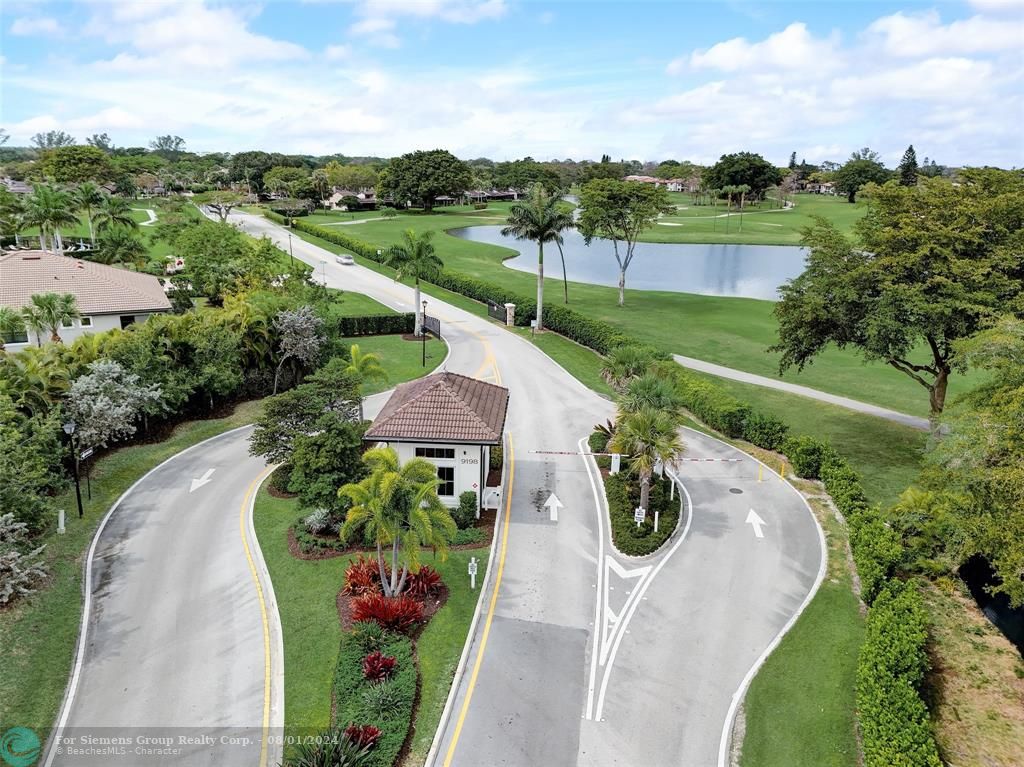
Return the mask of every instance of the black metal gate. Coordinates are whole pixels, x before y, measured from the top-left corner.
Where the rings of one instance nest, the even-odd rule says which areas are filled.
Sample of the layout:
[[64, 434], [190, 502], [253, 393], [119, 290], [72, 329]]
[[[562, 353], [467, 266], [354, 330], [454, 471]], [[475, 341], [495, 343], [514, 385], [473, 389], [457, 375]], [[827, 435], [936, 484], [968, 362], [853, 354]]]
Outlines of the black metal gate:
[[441, 324], [439, 318], [430, 316], [423, 314], [423, 327], [425, 331], [432, 334], [439, 339], [441, 338]]
[[503, 323], [506, 321], [507, 312], [505, 306], [489, 300], [487, 301], [488, 313], [490, 317]]

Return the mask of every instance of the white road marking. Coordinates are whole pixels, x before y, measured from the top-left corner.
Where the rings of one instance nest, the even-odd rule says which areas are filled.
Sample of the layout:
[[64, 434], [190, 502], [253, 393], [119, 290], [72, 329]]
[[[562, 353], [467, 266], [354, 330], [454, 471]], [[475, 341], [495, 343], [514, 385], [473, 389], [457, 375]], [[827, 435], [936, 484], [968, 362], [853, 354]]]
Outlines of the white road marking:
[[558, 521], [558, 509], [564, 507], [553, 491], [543, 505], [549, 509], [550, 517], [550, 521]]
[[756, 538], [761, 539], [765, 538], [761, 527], [768, 525], [751, 507], [744, 523], [752, 525]]
[[211, 477], [215, 470], [214, 468], [209, 468], [199, 479], [193, 478], [190, 486], [189, 493], [193, 492], [197, 489], [212, 481]]

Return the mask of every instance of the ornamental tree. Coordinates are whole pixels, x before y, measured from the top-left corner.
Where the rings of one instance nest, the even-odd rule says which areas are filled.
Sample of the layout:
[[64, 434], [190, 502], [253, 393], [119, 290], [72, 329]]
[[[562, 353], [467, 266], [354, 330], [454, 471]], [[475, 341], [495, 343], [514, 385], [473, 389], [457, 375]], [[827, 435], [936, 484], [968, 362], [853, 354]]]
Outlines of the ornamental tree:
[[430, 212], [438, 196], [447, 195], [455, 197], [460, 195], [471, 185], [472, 175], [469, 166], [444, 149], [427, 151], [416, 151], [391, 160], [389, 166], [381, 173], [378, 185], [378, 197], [392, 197], [398, 204], [410, 200], [420, 202], [426, 212]]
[[710, 188], [719, 189], [747, 185], [752, 196], [759, 198], [769, 187], [775, 186], [783, 181], [783, 173], [778, 168], [758, 154], [747, 152], [740, 152], [733, 154], [722, 155], [718, 162], [703, 172], [702, 182]]
[[193, 196], [193, 202], [200, 208], [206, 208], [216, 214], [222, 223], [226, 223], [231, 211], [246, 201], [246, 196], [239, 192], [228, 190], [218, 190], [201, 193]]
[[855, 203], [858, 190], [870, 183], [881, 184], [888, 180], [891, 174], [880, 161], [880, 155], [866, 147], [853, 153], [846, 163], [834, 172], [833, 179], [837, 190], [846, 194], [849, 203]]
[[977, 332], [987, 322], [1004, 311], [1021, 311], [1024, 294], [1021, 279], [1024, 267], [1024, 173], [986, 169], [964, 171], [957, 186], [945, 179], [929, 179], [912, 188], [893, 183], [870, 187], [869, 209], [852, 238], [843, 234], [831, 223], [820, 217], [804, 232], [803, 243], [809, 250], [806, 271], [780, 288], [782, 299], [774, 311], [779, 322], [779, 342], [771, 350], [781, 352], [780, 373], [795, 365], [800, 370], [831, 344], [854, 348], [867, 360], [882, 360], [926, 388], [933, 422], [943, 412], [950, 373], [965, 368], [965, 360], [957, 351], [956, 342]]
[[323, 323], [310, 306], [303, 306], [293, 310], [280, 311], [272, 323], [279, 336], [279, 361], [275, 371], [273, 394], [277, 394], [280, 372], [285, 362], [290, 359], [294, 360], [307, 367], [311, 366], [318, 357], [325, 338], [322, 332]]
[[153, 410], [161, 405], [161, 391], [158, 385], [144, 385], [137, 375], [128, 372], [117, 362], [107, 359], [101, 359], [89, 364], [88, 373], [77, 378], [72, 384], [65, 401], [65, 414], [76, 423], [75, 437], [82, 446], [103, 446], [132, 436], [136, 430], [136, 424], [143, 412]]

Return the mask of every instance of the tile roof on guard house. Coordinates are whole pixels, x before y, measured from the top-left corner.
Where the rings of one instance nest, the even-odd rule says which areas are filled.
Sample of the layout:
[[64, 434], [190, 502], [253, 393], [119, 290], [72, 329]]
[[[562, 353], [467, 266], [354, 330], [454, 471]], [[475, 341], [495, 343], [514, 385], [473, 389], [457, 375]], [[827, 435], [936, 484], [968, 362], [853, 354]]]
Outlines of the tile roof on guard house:
[[501, 444], [508, 403], [509, 392], [506, 388], [450, 372], [444, 372], [399, 385], [364, 436], [368, 439], [386, 441], [443, 442], [488, 445]]

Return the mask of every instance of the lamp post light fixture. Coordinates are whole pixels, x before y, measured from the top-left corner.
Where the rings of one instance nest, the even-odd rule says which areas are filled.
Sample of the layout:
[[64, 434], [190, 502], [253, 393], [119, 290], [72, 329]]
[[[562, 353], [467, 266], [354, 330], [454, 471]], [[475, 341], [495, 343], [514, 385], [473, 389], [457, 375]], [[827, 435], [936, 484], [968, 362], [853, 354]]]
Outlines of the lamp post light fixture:
[[79, 462], [79, 455], [74, 436], [76, 428], [76, 423], [72, 420], [63, 424], [63, 431], [69, 436], [72, 448], [74, 460], [74, 475], [77, 505], [79, 518], [83, 518], [84, 514], [80, 491]]
[[425, 325], [426, 311], [428, 302], [425, 298], [422, 302], [421, 326], [420, 328], [422, 339], [422, 365], [425, 369], [426, 357], [425, 353], [427, 332]]
[[291, 232], [288, 233], [289, 251], [292, 272], [294, 273], [294, 259], [292, 243], [292, 236]]

